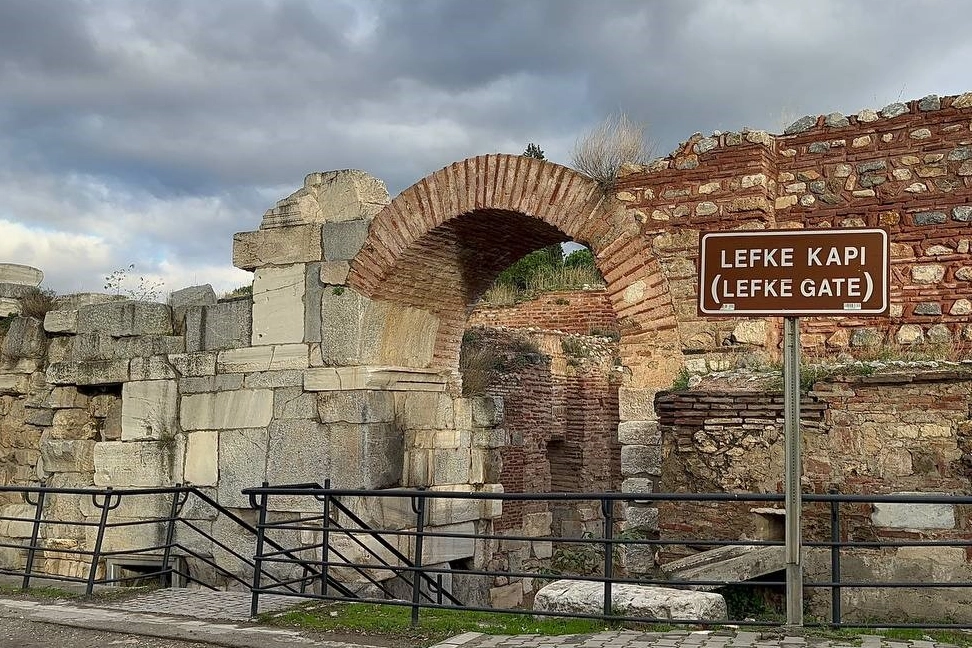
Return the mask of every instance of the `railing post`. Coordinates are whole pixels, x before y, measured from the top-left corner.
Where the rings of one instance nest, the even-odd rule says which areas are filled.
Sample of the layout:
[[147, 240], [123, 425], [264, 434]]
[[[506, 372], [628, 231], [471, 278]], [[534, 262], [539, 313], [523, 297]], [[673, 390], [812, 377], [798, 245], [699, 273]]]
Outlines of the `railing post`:
[[[183, 494], [179, 489], [173, 492], [172, 501], [170, 507], [167, 523], [165, 545], [163, 552], [162, 563], [162, 572], [159, 577], [160, 582], [160, 586], [166, 586], [165, 577], [169, 577], [168, 587], [174, 586], [174, 580], [170, 567], [171, 551], [174, 540], [176, 519], [185, 500], [180, 501]], [[175, 488], [180, 489], [182, 484], [177, 484]], [[188, 498], [188, 492], [185, 492], [186, 498]]]
[[[426, 514], [426, 497], [421, 494], [412, 500], [412, 507], [416, 515], [415, 555], [413, 560], [412, 589], [411, 626], [416, 627], [419, 621], [421, 576], [422, 572], [424, 543], [424, 530]], [[424, 487], [419, 487], [420, 491], [424, 491]]]
[[[841, 588], [839, 584], [841, 576], [840, 557], [840, 551], [841, 531], [839, 513], [839, 501], [831, 499], [830, 506], [831, 540], [831, 580], [832, 584], [831, 589], [831, 609], [832, 625], [837, 626], [841, 624]], [[837, 489], [832, 489], [830, 494], [837, 495]]]
[[[42, 520], [43, 510], [45, 500], [46, 492], [42, 490], [38, 492], [37, 502], [30, 502], [29, 498], [24, 493], [24, 498], [27, 502], [35, 505], [35, 511], [31, 531], [30, 543], [28, 547], [24, 576], [22, 583], [22, 589], [28, 589], [36, 553], [40, 525]], [[42, 480], [41, 487], [46, 486]]]
[[[101, 513], [94, 548], [92, 553], [91, 562], [86, 583], [85, 595], [92, 595], [98, 564], [100, 560], [109, 511], [118, 505], [111, 506], [113, 497], [112, 490], [110, 486], [105, 489], [104, 500], [102, 505], [97, 504], [97, 494], [92, 494], [92, 500], [94, 505], [101, 509]], [[119, 504], [121, 496], [117, 496]]]
[[331, 508], [331, 497], [330, 493], [331, 481], [329, 478], [324, 481], [324, 489], [327, 491], [324, 496], [323, 505], [322, 544], [320, 570], [320, 590], [322, 597], [327, 595], [329, 567], [329, 546], [330, 530]]
[[[251, 600], [250, 617], [257, 617], [259, 604], [259, 590], [261, 586], [261, 581], [264, 545], [265, 539], [265, 527], [267, 515], [268, 501], [268, 493], [264, 490], [261, 494], [259, 499], [258, 510], [258, 522], [256, 530], [256, 543], [254, 561], [254, 569], [253, 580], [251, 590]], [[265, 489], [269, 487], [269, 482], [263, 482], [261, 486]], [[256, 503], [251, 495], [250, 501], [251, 505]]]
[[605, 580], [603, 584], [603, 613], [606, 618], [612, 616], [612, 591], [613, 569], [613, 550], [614, 504], [612, 500], [602, 498], [601, 503], [603, 518], [603, 550], [604, 562], [603, 573]]

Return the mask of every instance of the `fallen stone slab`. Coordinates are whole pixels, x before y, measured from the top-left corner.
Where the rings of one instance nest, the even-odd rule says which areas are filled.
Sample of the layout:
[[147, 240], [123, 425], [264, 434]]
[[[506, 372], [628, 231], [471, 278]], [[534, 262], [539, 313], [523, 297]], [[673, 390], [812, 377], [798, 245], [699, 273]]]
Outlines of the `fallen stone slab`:
[[[708, 620], [727, 620], [727, 607], [724, 597], [714, 593], [627, 584], [613, 584], [611, 599], [613, 613], [617, 615], [653, 619]], [[603, 614], [604, 588], [603, 583], [558, 580], [540, 589], [534, 598], [534, 610], [578, 614]]]
[[44, 274], [41, 270], [26, 265], [11, 263], [0, 263], [0, 282], [14, 284], [19, 284], [34, 287], [39, 286], [43, 280]]
[[[784, 546], [735, 545], [721, 547], [700, 553], [663, 565], [662, 570], [672, 581], [711, 581], [742, 582], [785, 569]], [[705, 591], [717, 589], [723, 585], [688, 585], [692, 590]]]

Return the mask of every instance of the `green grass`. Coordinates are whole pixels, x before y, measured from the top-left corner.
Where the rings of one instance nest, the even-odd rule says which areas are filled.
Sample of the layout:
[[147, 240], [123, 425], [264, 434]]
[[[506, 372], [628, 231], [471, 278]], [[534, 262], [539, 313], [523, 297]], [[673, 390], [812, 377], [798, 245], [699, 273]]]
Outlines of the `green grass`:
[[487, 634], [527, 634], [552, 635], [592, 633], [610, 629], [609, 624], [592, 620], [576, 619], [538, 618], [525, 614], [491, 613], [457, 610], [423, 609], [420, 614], [418, 627], [412, 628], [410, 622], [411, 609], [407, 606], [354, 603], [335, 604], [308, 604], [287, 612], [262, 614], [260, 618], [261, 622], [279, 626], [297, 627], [324, 632], [367, 634], [376, 634], [417, 641], [437, 641], [459, 634], [472, 631]]

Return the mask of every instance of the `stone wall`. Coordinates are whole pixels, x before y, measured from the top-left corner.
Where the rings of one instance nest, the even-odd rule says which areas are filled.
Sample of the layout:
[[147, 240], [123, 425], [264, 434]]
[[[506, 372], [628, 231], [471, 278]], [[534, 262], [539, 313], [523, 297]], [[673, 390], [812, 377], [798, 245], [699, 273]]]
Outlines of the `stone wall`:
[[468, 326], [506, 327], [519, 329], [527, 328], [583, 335], [599, 334], [606, 335], [617, 331], [617, 322], [607, 293], [602, 289], [555, 291], [538, 296], [531, 300], [511, 306], [495, 306], [479, 303], [470, 316]]
[[[804, 444], [803, 491], [818, 493], [835, 491], [846, 494], [926, 493], [969, 494], [972, 418], [972, 370], [966, 363], [935, 369], [912, 367], [875, 375], [835, 377], [818, 383], [803, 397], [801, 422]], [[659, 395], [657, 406], [661, 419], [663, 455], [659, 489], [666, 492], [783, 492], [783, 401], [779, 392], [702, 384], [693, 390]], [[970, 510], [963, 506], [880, 504], [842, 504], [842, 536], [845, 540], [870, 541], [931, 538], [972, 542]], [[911, 548], [844, 551], [843, 580], [967, 580], [972, 574], [972, 565], [964, 548]], [[749, 503], [699, 504], [660, 505], [660, 532], [666, 538], [770, 539], [774, 526], [762, 505]], [[926, 620], [942, 620], [951, 616], [968, 621], [972, 602], [966, 591], [922, 591], [903, 589], [846, 590], [843, 595], [846, 614], [859, 620], [890, 613], [905, 619], [921, 613]], [[804, 533], [807, 540], [826, 540], [830, 538], [829, 504], [805, 504]], [[808, 549], [808, 579], [829, 580], [829, 554]], [[812, 610], [820, 615], [828, 613], [829, 592], [812, 590]], [[687, 553], [685, 548], [662, 555], [663, 562]]]

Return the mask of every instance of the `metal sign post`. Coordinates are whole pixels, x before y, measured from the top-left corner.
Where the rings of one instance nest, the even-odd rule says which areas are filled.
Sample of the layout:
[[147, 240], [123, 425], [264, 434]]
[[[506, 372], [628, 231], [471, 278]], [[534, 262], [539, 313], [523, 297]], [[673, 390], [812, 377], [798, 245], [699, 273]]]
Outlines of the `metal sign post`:
[[802, 445], [800, 426], [800, 350], [799, 317], [784, 317], [784, 347], [783, 351], [784, 369], [784, 428], [785, 462], [784, 470], [786, 527], [785, 532], [786, 600], [787, 625], [801, 626], [803, 622], [802, 534], [801, 530], [802, 508], [802, 489], [801, 485], [802, 467], [801, 455]]

